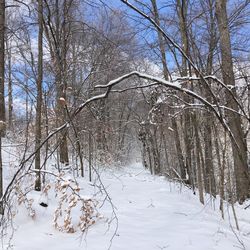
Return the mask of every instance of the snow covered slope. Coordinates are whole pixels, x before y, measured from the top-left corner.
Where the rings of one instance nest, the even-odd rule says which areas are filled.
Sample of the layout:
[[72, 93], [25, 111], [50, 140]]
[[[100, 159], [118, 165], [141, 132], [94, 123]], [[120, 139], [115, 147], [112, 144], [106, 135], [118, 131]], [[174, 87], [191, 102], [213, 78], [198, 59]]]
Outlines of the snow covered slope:
[[[118, 228], [115, 234], [116, 219], [109, 225], [106, 219], [111, 217], [112, 209], [107, 200], [100, 210], [103, 217], [84, 234], [78, 232], [71, 234], [59, 232], [52, 227], [53, 213], [56, 205], [53, 191], [48, 195], [48, 208], [41, 207], [37, 204], [43, 199], [38, 192], [32, 193], [36, 215], [35, 219], [31, 219], [24, 208], [20, 210], [15, 220], [17, 230], [12, 241], [13, 250], [84, 250], [105, 250], [109, 248], [111, 239], [114, 234], [111, 246], [112, 250], [144, 250], [165, 249], [178, 250], [182, 249], [193, 250], [231, 250], [243, 247], [239, 241], [243, 242], [245, 249], [250, 249], [250, 210], [237, 209], [241, 231], [240, 233], [235, 230], [237, 238], [229, 224], [234, 225], [234, 219], [222, 221], [218, 208], [213, 211], [213, 204], [208, 198], [206, 206], [202, 206], [190, 190], [173, 183], [169, 183], [165, 178], [152, 176], [139, 165], [135, 164], [122, 170], [106, 170], [101, 173], [102, 180], [113, 202], [118, 219]], [[86, 181], [80, 181], [81, 185], [86, 196], [97, 193], [98, 189]]]

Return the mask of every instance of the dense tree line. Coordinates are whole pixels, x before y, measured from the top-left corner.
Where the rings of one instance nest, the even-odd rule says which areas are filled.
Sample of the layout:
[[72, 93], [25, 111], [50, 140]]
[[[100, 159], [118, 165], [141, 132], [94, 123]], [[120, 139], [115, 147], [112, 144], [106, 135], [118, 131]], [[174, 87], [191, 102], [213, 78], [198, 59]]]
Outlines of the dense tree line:
[[[145, 167], [153, 174], [161, 174], [192, 188], [195, 194], [198, 189], [200, 201], [204, 204], [204, 193], [220, 197], [222, 214], [224, 201], [243, 203], [250, 196], [249, 165], [249, 126], [250, 122], [249, 87], [249, 36], [246, 32], [249, 21], [249, 1], [204, 0], [196, 1], [189, 0], [161, 1], [154, 0], [142, 1], [120, 1], [122, 7], [119, 9], [107, 2], [97, 1], [92, 2], [75, 0], [40, 0], [27, 2], [0, 0], [0, 137], [9, 136], [25, 141], [25, 154], [17, 173], [9, 186], [13, 186], [17, 175], [31, 169], [26, 160], [34, 160], [35, 178], [35, 190], [40, 191], [47, 181], [41, 171], [48, 167], [48, 159], [56, 154], [56, 172], [69, 169], [79, 176], [84, 177], [87, 169], [90, 180], [92, 166], [121, 166], [140, 159]], [[7, 195], [3, 191], [2, 162], [0, 153], [0, 197], [7, 203]], [[25, 104], [20, 113], [16, 113], [15, 106], [17, 100]]]

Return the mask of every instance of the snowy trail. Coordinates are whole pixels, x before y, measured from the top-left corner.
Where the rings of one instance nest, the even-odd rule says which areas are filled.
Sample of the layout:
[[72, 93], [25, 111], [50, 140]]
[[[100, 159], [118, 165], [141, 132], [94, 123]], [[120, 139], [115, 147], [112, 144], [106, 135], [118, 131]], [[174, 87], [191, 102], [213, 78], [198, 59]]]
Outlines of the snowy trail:
[[[143, 250], [166, 249], [177, 250], [181, 249], [194, 250], [230, 250], [242, 248], [241, 244], [237, 240], [229, 225], [228, 221], [223, 221], [218, 210], [214, 211], [210, 202], [204, 207], [198, 201], [197, 196], [194, 196], [190, 190], [183, 187], [181, 193], [178, 185], [168, 183], [163, 177], [154, 177], [142, 170], [141, 166], [136, 165], [133, 167], [126, 168], [123, 170], [117, 170], [113, 173], [105, 170], [102, 174], [102, 179], [105, 184], [115, 206], [119, 222], [119, 227], [116, 235], [113, 240], [111, 249], [116, 250]], [[55, 206], [52, 195], [49, 199], [49, 207], [46, 209], [36, 205], [37, 217], [35, 220], [28, 218], [24, 210], [20, 212], [16, 220], [16, 224], [20, 225], [12, 243], [15, 250], [76, 250], [80, 249], [97, 250], [104, 250], [108, 249], [115, 227], [115, 221], [107, 232], [108, 226], [104, 219], [100, 221], [89, 229], [88, 234], [83, 236], [79, 233], [69, 234], [57, 232], [52, 226], [53, 211]], [[238, 208], [239, 223], [243, 230], [239, 238], [244, 241], [245, 249], [250, 249], [250, 234], [249, 212]], [[111, 206], [107, 203], [100, 211], [105, 217], [109, 217], [111, 213]], [[88, 183], [83, 181], [82, 184], [87, 192], [91, 192], [91, 187]], [[37, 204], [40, 199], [37, 194]], [[232, 226], [235, 223], [231, 220]]]

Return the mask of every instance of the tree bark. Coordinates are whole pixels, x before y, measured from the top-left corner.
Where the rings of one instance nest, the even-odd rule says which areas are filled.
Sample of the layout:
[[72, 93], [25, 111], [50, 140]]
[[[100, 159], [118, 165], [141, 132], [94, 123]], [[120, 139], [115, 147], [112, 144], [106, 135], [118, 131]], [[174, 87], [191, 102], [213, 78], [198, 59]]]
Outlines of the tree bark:
[[[205, 190], [207, 193], [211, 193], [215, 198], [216, 195], [216, 184], [214, 172], [213, 156], [212, 131], [212, 127], [214, 122], [213, 119], [213, 115], [209, 112], [205, 112], [204, 138], [205, 146], [204, 144], [205, 150], [205, 163], [206, 161], [205, 168]], [[212, 0], [208, 0], [209, 10], [209, 19], [210, 23], [208, 24], [210, 37], [209, 38], [209, 48], [207, 60], [206, 74], [208, 75], [212, 75], [214, 51], [216, 47], [217, 42], [216, 41], [216, 36], [215, 21], [214, 10]], [[212, 99], [210, 94], [208, 88], [204, 89], [206, 99], [210, 102], [212, 102]], [[208, 80], [209, 85], [211, 85], [210, 80]]]
[[[184, 117], [184, 132], [185, 154], [185, 170], [186, 168], [188, 174], [188, 178], [187, 183], [192, 185], [194, 189], [194, 180], [192, 180], [192, 149], [193, 145], [192, 141], [193, 133], [193, 128], [191, 118], [191, 116], [189, 112], [185, 112]], [[177, 9], [179, 20], [179, 26], [181, 34], [181, 39], [183, 46], [183, 51], [187, 54], [185, 55], [189, 56], [189, 46], [188, 42], [187, 25], [186, 16], [187, 18], [187, 0], [177, 0]], [[180, 72], [181, 76], [188, 76], [188, 64], [186, 59], [183, 55], [182, 60], [182, 71]], [[185, 95], [184, 96], [184, 100], [189, 103], [190, 101], [190, 97]]]
[[39, 25], [38, 44], [38, 66], [37, 87], [37, 95], [36, 116], [36, 126], [35, 147], [36, 151], [35, 162], [35, 169], [37, 170], [36, 174], [35, 189], [37, 191], [41, 191], [41, 175], [40, 171], [41, 163], [41, 158], [40, 151], [39, 147], [41, 142], [41, 127], [42, 105], [42, 92], [43, 70], [43, 5], [42, 0], [38, 0], [38, 21]]
[[89, 136], [88, 140], [89, 146], [89, 180], [91, 183], [92, 179], [92, 172], [93, 156], [93, 143], [91, 131], [90, 130], [88, 136]]
[[[169, 80], [169, 71], [167, 66], [166, 55], [165, 51], [164, 40], [161, 33], [158, 31], [157, 30], [159, 46], [161, 54], [161, 60], [164, 67], [163, 68], [164, 79]], [[151, 0], [152, 5], [153, 9], [154, 19], [157, 25], [160, 26], [160, 21], [159, 14], [157, 6], [156, 0]]]
[[[202, 174], [201, 157], [202, 157], [201, 152], [200, 138], [199, 137], [198, 126], [194, 126], [195, 134], [196, 145], [195, 150], [196, 159], [197, 171], [197, 184], [199, 192], [199, 198], [201, 203], [204, 204], [203, 184], [202, 179]], [[196, 120], [193, 122], [197, 123], [197, 121]], [[194, 118], [195, 120], [196, 118], [196, 116], [195, 115]]]
[[[2, 143], [2, 139], [0, 135], [0, 199], [2, 198], [3, 194], [3, 171], [2, 156], [2, 149], [1, 151]], [[4, 214], [3, 203], [1, 200], [0, 205], [0, 215], [3, 215]]]
[[[55, 0], [53, 7], [45, 0], [44, 1], [47, 13], [45, 26], [44, 31], [46, 36], [49, 43], [51, 57], [53, 62], [55, 78], [56, 98], [56, 106], [55, 110], [56, 116], [56, 125], [61, 126], [65, 122], [67, 115], [66, 109], [65, 108], [66, 102], [67, 76], [68, 72], [66, 67], [67, 65], [66, 57], [67, 55], [67, 49], [70, 30], [68, 26], [66, 29], [66, 25], [70, 25], [69, 17], [68, 17], [70, 9], [72, 4], [72, 0], [67, 1], [63, 1]], [[68, 148], [67, 141], [68, 131], [66, 130], [59, 134], [58, 138], [59, 148], [59, 162], [68, 165], [69, 161]], [[60, 12], [61, 8], [60, 3], [62, 3], [63, 9], [63, 13]], [[54, 16], [52, 18], [52, 11]], [[65, 103], [62, 102], [63, 99]]]
[[[0, 197], [1, 199], [3, 195], [3, 175], [2, 154], [2, 139], [1, 137], [3, 137], [5, 133], [5, 109], [4, 88], [4, 59], [5, 55], [4, 51], [5, 47], [4, 41], [5, 33], [5, 0], [0, 0]], [[3, 204], [4, 203], [0, 202], [0, 214], [3, 214]]]
[[0, 123], [1, 121], [0, 128], [0, 135], [3, 136], [5, 132], [5, 120], [6, 122], [5, 113], [5, 107], [4, 88], [4, 75], [5, 67], [4, 69], [5, 63], [5, 39], [5, 0], [0, 0]]
[[[249, 190], [250, 186], [247, 159], [247, 147], [246, 138], [244, 138], [243, 128], [241, 119], [239, 114], [235, 112], [226, 112], [228, 125], [232, 133], [233, 137], [231, 137], [234, 165], [234, 169], [236, 181], [236, 187], [237, 199], [241, 204], [245, 199], [249, 197]], [[216, 15], [217, 21], [220, 37], [220, 44], [222, 65], [221, 65], [223, 81], [227, 85], [235, 86], [235, 80], [233, 68], [232, 53], [231, 47], [230, 34], [228, 24], [227, 9], [226, 11], [227, 4], [227, 0], [216, 0]], [[226, 91], [227, 106], [234, 110], [238, 112], [239, 108], [237, 104], [230, 94]], [[233, 90], [236, 97], [236, 93], [235, 88]]]
[[12, 70], [11, 49], [10, 45], [7, 41], [6, 43], [6, 48], [8, 60], [8, 128], [11, 132], [13, 129], [13, 94], [12, 79], [12, 75], [11, 68]]

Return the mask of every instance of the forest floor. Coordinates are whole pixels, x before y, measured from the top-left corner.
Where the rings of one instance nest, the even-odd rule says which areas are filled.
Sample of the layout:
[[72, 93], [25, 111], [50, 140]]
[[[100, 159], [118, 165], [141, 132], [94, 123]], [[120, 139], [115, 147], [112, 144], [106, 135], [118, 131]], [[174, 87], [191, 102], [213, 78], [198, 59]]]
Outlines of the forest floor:
[[[225, 204], [225, 220], [222, 219], [218, 206], [218, 202], [207, 196], [205, 206], [199, 203], [198, 198], [191, 190], [177, 183], [169, 182], [166, 178], [152, 175], [142, 168], [141, 164], [137, 163], [123, 168], [110, 167], [99, 172], [101, 180], [90, 182], [82, 178], [76, 179], [85, 198], [89, 197], [99, 201], [98, 211], [102, 216], [83, 234], [79, 229], [72, 233], [61, 232], [53, 227], [54, 212], [57, 208], [59, 195], [55, 195], [54, 185], [56, 180], [48, 176], [51, 187], [48, 194], [32, 191], [27, 195], [28, 199], [32, 199], [32, 210], [28, 209], [29, 205], [20, 205], [13, 221], [13, 225], [15, 229], [14, 235], [10, 243], [13, 249], [18, 250], [102, 250], [112, 249], [117, 250], [152, 250], [163, 249], [178, 250], [182, 249], [191, 250], [219, 250], [250, 249], [250, 208], [245, 210], [243, 206], [236, 206], [236, 211], [239, 222], [240, 231], [236, 231], [231, 207]], [[76, 206], [71, 213], [73, 226], [77, 225], [80, 214]], [[10, 159], [5, 152], [5, 166]], [[66, 174], [63, 178], [69, 181], [73, 178]], [[40, 202], [48, 203], [48, 207], [39, 206]], [[102, 188], [102, 183], [108, 193], [109, 197]], [[4, 250], [8, 245], [5, 240], [3, 247]], [[9, 178], [8, 174], [5, 179], [7, 185]], [[112, 205], [108, 199], [112, 198]], [[29, 216], [32, 211], [33, 218]]]

